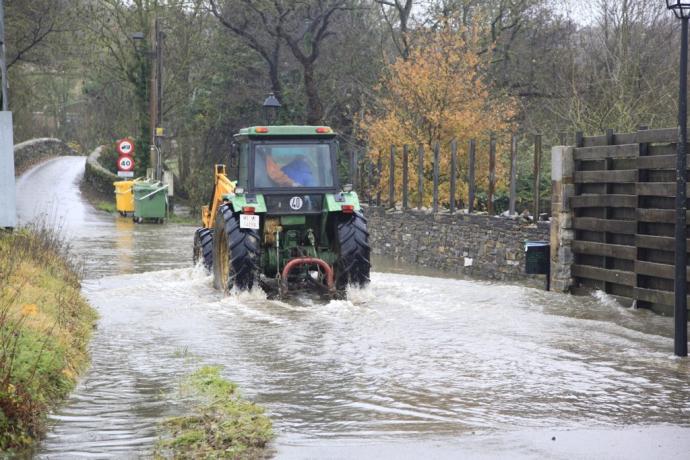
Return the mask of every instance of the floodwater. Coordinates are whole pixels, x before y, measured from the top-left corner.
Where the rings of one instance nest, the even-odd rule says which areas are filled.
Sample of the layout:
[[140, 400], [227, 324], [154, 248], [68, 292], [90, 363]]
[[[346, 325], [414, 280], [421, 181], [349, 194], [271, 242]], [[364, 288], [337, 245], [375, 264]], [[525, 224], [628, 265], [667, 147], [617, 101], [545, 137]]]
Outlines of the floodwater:
[[690, 362], [672, 357], [672, 320], [645, 311], [623, 308], [607, 297], [571, 297], [510, 285], [421, 275], [413, 270], [377, 261], [370, 288], [349, 291], [347, 300], [326, 303], [305, 298], [284, 302], [267, 299], [260, 291], [226, 297], [213, 290], [211, 279], [190, 263], [193, 227], [168, 225], [133, 225], [130, 220], [95, 211], [81, 198], [78, 185], [85, 159], [66, 157], [50, 161], [27, 172], [18, 182], [20, 217], [23, 222], [47, 212], [47, 221], [60, 224], [87, 265], [83, 292], [101, 315], [90, 349], [93, 363], [66, 404], [51, 416], [51, 429], [37, 454], [41, 458], [108, 457], [147, 457], [156, 438], [155, 423], [184, 409], [177, 394], [178, 381], [201, 364], [222, 364], [223, 374], [240, 385], [245, 395], [266, 407], [278, 434], [273, 446], [277, 458], [690, 458]]

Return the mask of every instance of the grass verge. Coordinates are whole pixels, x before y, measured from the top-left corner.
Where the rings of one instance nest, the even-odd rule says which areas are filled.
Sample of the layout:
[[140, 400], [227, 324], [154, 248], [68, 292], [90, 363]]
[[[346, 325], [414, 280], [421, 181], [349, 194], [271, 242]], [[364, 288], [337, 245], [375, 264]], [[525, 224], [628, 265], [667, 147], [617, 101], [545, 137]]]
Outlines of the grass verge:
[[9, 233], [0, 233], [0, 451], [9, 453], [28, 447], [44, 433], [46, 414], [73, 389], [77, 376], [88, 364], [87, 347], [97, 316], [80, 294], [81, 267], [70, 254], [69, 248], [55, 230], [39, 225]]
[[109, 213], [116, 213], [117, 211], [115, 203], [110, 201], [102, 201], [102, 200], [95, 203], [95, 207], [99, 210]]
[[235, 384], [221, 377], [219, 366], [205, 366], [194, 373], [184, 382], [183, 389], [190, 392], [193, 398], [199, 401], [192, 415], [171, 418], [161, 423], [162, 434], [156, 446], [155, 458], [233, 458], [265, 458], [270, 455], [266, 447], [273, 436], [271, 420], [265, 415], [262, 407], [242, 398]]

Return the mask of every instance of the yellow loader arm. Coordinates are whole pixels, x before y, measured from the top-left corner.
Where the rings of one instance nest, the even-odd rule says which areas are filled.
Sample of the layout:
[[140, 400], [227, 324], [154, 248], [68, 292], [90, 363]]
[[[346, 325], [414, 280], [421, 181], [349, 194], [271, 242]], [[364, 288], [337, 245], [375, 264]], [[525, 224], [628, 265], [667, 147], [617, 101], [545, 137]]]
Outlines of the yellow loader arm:
[[214, 186], [212, 194], [212, 198], [210, 204], [202, 207], [202, 219], [203, 227], [208, 228], [212, 228], [218, 209], [223, 203], [223, 195], [234, 193], [236, 186], [236, 181], [229, 180], [226, 174], [226, 166], [221, 164], [215, 166], [215, 173]]

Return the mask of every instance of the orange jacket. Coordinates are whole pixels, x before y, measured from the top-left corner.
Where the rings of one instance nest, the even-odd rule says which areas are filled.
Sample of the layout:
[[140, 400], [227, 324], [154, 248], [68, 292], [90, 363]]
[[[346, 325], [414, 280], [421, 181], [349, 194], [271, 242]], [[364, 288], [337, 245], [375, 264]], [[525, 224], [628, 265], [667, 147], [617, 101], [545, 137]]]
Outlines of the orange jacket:
[[266, 156], [266, 169], [269, 177], [273, 181], [279, 185], [285, 187], [289, 187], [294, 185], [294, 181], [285, 174], [280, 167], [270, 156]]

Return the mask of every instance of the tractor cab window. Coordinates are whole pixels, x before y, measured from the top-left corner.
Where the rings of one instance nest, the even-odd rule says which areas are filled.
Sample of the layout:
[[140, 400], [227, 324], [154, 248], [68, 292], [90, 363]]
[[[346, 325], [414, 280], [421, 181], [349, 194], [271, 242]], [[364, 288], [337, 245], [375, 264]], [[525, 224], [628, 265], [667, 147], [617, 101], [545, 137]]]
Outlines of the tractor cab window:
[[244, 187], [248, 187], [249, 171], [249, 144], [245, 143], [241, 143], [239, 147], [239, 164], [238, 185]]
[[255, 146], [255, 173], [254, 184], [256, 188], [316, 187], [334, 187], [334, 177], [330, 146], [326, 144], [308, 143], [310, 144], [263, 144]]

